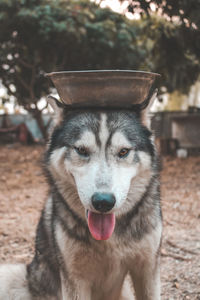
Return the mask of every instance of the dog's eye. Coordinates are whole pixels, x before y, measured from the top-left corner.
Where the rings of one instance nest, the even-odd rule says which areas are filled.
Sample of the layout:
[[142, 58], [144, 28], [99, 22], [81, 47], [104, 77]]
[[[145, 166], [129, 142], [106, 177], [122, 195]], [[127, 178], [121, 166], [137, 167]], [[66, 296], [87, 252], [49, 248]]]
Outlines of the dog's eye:
[[87, 157], [89, 156], [89, 154], [88, 150], [84, 147], [76, 147], [74, 148], [75, 150], [80, 156]]
[[120, 158], [124, 158], [127, 157], [130, 151], [130, 149], [124, 148], [122, 148], [118, 154], [119, 159]]

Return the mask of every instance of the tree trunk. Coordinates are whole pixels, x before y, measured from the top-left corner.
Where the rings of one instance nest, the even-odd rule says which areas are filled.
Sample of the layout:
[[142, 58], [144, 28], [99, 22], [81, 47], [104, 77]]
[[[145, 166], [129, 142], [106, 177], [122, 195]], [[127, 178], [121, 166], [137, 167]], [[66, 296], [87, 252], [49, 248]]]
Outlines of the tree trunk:
[[36, 108], [35, 109], [30, 111], [32, 115], [36, 121], [42, 135], [42, 138], [45, 140], [47, 140], [48, 136], [47, 128], [44, 123], [44, 121], [42, 117], [42, 112]]

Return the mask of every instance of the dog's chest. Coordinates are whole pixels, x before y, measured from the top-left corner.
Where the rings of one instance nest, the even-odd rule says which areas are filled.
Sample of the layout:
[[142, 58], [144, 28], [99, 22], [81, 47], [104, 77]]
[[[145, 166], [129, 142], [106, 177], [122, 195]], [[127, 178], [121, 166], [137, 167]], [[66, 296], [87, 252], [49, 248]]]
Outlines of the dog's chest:
[[76, 281], [78, 280], [88, 282], [89, 286], [88, 286], [91, 293], [91, 299], [99, 300], [104, 299], [114, 300], [118, 299], [124, 279], [126, 272], [126, 268], [123, 262], [114, 250], [115, 249], [104, 247], [105, 246], [99, 247], [100, 246], [92, 248], [85, 247], [74, 249], [75, 250], [71, 256], [71, 260], [67, 263], [73, 277]]
[[98, 242], [93, 245], [83, 245], [77, 244], [73, 246], [73, 252], [69, 253], [65, 260], [69, 268], [76, 278], [82, 278], [82, 280], [85, 276], [88, 280], [98, 282], [100, 283], [101, 281], [105, 282], [107, 278], [108, 279], [112, 280], [120, 271], [123, 267], [123, 262], [117, 254], [117, 252], [111, 247], [107, 247], [103, 241], [101, 246], [100, 243], [102, 242]]
[[94, 286], [99, 287], [103, 284], [105, 289], [108, 288], [108, 289], [115, 284], [119, 284], [123, 279], [125, 275], [126, 271], [123, 256], [118, 254], [122, 252], [109, 242], [105, 241], [95, 241], [91, 243], [85, 243], [71, 239], [72, 238], [67, 238], [61, 227], [57, 227], [57, 240], [67, 271], [72, 278], [76, 279], [85, 280], [89, 282]]

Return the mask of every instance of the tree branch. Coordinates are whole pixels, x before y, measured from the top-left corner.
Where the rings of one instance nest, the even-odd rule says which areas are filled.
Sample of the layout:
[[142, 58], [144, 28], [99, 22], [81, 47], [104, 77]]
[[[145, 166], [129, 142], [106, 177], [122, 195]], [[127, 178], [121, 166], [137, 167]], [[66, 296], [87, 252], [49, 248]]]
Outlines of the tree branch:
[[191, 259], [187, 258], [185, 258], [179, 255], [175, 255], [170, 253], [165, 253], [161, 252], [161, 256], [164, 257], [170, 257], [177, 260], [184, 261], [191, 261]]
[[32, 69], [32, 73], [30, 85], [30, 95], [32, 100], [34, 100], [35, 96], [34, 95], [34, 91], [33, 87], [34, 89], [35, 77], [35, 66], [33, 66]]
[[15, 73], [16, 77], [26, 90], [30, 92], [30, 88], [28, 84], [22, 79], [17, 71]]
[[30, 69], [34, 68], [32, 67], [34, 66], [26, 62], [22, 59], [20, 57], [18, 58], [17, 59], [21, 65], [24, 65], [22, 66], [29, 68]]
[[165, 242], [170, 246], [174, 248], [179, 249], [184, 252], [194, 255], [198, 255], [197, 254], [196, 252], [185, 248], [177, 245], [172, 242], [168, 240]]

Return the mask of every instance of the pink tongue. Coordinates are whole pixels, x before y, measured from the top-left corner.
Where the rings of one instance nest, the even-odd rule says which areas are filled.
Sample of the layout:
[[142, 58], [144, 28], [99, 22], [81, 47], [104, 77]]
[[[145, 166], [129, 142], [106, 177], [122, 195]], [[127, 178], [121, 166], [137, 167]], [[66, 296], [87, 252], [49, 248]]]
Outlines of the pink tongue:
[[114, 230], [115, 224], [115, 216], [113, 213], [109, 214], [98, 214], [91, 211], [88, 211], [88, 225], [90, 232], [95, 239], [98, 240], [105, 240], [109, 239], [112, 234]]

